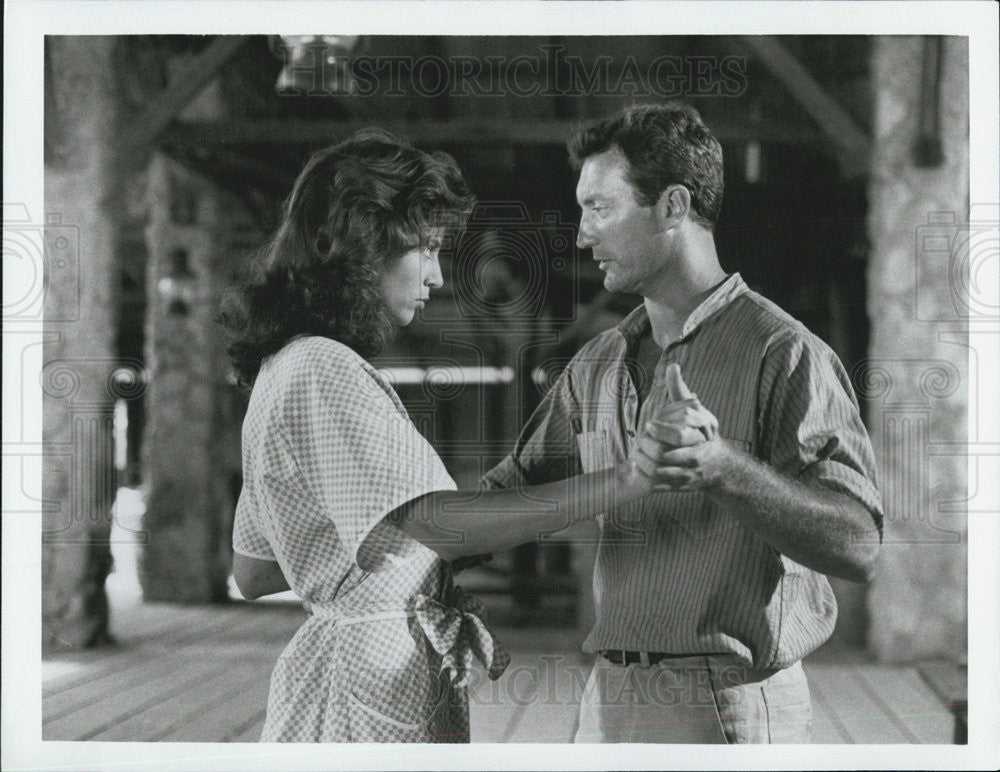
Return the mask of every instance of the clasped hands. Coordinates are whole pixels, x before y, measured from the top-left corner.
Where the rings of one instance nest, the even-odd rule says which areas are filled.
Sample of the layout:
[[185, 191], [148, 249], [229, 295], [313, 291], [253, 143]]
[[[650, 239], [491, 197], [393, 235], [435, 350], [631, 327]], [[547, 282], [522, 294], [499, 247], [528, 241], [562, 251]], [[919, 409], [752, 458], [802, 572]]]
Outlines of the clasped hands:
[[632, 468], [642, 474], [650, 491], [684, 491], [701, 489], [714, 484], [724, 474], [731, 450], [718, 433], [718, 421], [690, 390], [684, 381], [678, 365], [673, 363], [668, 366], [666, 373], [668, 399], [646, 423], [629, 457]]

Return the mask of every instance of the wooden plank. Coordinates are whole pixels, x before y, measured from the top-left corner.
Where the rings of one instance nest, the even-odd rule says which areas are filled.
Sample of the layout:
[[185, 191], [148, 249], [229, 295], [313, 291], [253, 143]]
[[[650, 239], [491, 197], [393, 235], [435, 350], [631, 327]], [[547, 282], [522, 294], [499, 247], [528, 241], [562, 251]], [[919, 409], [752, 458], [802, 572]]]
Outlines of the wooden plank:
[[905, 743], [909, 741], [886, 714], [883, 708], [849, 674], [853, 666], [838, 666], [814, 665], [809, 670], [808, 677], [823, 694], [829, 711], [828, 715], [837, 719], [849, 735], [849, 743]]
[[53, 694], [43, 694], [42, 703], [43, 725], [122, 691], [132, 686], [150, 681], [167, 672], [176, 672], [178, 667], [177, 658], [160, 657], [151, 660], [147, 653], [140, 651], [130, 651], [105, 658], [94, 672], [94, 678]]
[[920, 674], [929, 686], [948, 707], [967, 707], [967, 667], [943, 662], [930, 662], [922, 665], [918, 668]]
[[[262, 630], [273, 627], [273, 614], [258, 614], [242, 609], [200, 627], [186, 628], [185, 633], [171, 642], [158, 640], [155, 644], [148, 643], [127, 649], [109, 649], [104, 657], [90, 664], [92, 671], [87, 678], [48, 692], [43, 692], [43, 721], [52, 721], [131, 686], [157, 678], [162, 672], [172, 669], [181, 672], [193, 661], [215, 658], [222, 668], [234, 659], [254, 659], [269, 673], [283, 644], [276, 646], [273, 652], [263, 648], [253, 639]], [[243, 647], [227, 644], [226, 637], [245, 633], [250, 641]]]
[[[117, 645], [90, 650], [47, 654], [43, 659], [43, 694], [53, 694], [64, 689], [101, 677], [102, 671], [98, 665], [101, 661], [124, 651], [136, 636], [134, 630], [142, 630], [150, 636], [164, 635], [168, 638], [180, 630], [188, 628], [189, 608], [175, 607], [151, 611], [144, 605], [138, 605], [124, 610], [114, 609], [112, 616], [112, 633], [117, 641]], [[64, 669], [53, 668], [51, 677], [46, 675], [46, 663], [82, 666], [83, 669]], [[118, 625], [118, 619], [130, 620], [124, 625]]]
[[814, 677], [812, 671], [813, 667], [806, 663], [804, 669], [808, 680], [813, 710], [812, 743], [817, 744], [841, 744], [850, 742], [850, 735], [831, 707], [823, 689], [823, 679], [822, 674], [818, 677]]
[[192, 742], [230, 742], [236, 737], [244, 735], [254, 723], [262, 720], [266, 706], [269, 687], [268, 679], [254, 681], [214, 706], [195, 721], [189, 721], [159, 738], [161, 741]]
[[518, 720], [513, 724], [504, 741], [531, 743], [567, 743], [572, 741], [573, 732], [576, 726], [582, 692], [592, 666], [591, 662], [560, 652], [549, 652], [544, 655], [536, 655], [530, 660], [529, 667], [538, 674], [536, 689], [528, 700], [522, 700], [523, 694], [511, 692], [509, 697], [526, 703], [518, 711]]
[[214, 672], [218, 672], [218, 663], [195, 660], [184, 663], [184, 667], [179, 668], [175, 660], [167, 671], [152, 679], [132, 684], [95, 702], [90, 702], [69, 713], [51, 721], [43, 721], [42, 740], [86, 740], [133, 714], [145, 710], [171, 696], [185, 692]]
[[230, 742], [239, 743], [258, 743], [263, 729], [266, 713], [262, 710], [254, 719], [247, 724], [246, 728], [233, 736]]
[[862, 665], [853, 669], [855, 677], [862, 680], [863, 687], [878, 695], [878, 700], [884, 705], [894, 721], [901, 730], [913, 738], [912, 743], [947, 744], [952, 742], [952, 726], [951, 715], [922, 680], [915, 668]]
[[156, 635], [173, 630], [179, 625], [183, 625], [199, 607], [184, 606], [179, 604], [139, 603], [132, 606], [112, 609], [110, 624], [112, 635], [117, 639], [128, 639], [143, 635]]
[[218, 667], [207, 677], [194, 684], [191, 688], [160, 701], [90, 736], [89, 739], [100, 741], [155, 741], [188, 724], [198, 721], [218, 704], [246, 692], [248, 684], [268, 680], [270, 669], [256, 664], [226, 662], [222, 667]]
[[[97, 683], [111, 671], [114, 678], [143, 678], [142, 670], [147, 667], [157, 650], [168, 652], [183, 651], [190, 641], [209, 638], [214, 633], [228, 633], [240, 628], [239, 619], [243, 618], [243, 625], [252, 622], [252, 618], [243, 613], [233, 612], [212, 614], [208, 609], [199, 609], [198, 613], [187, 618], [183, 627], [168, 634], [156, 637], [154, 643], [129, 641], [129, 644], [84, 653], [88, 671], [43, 686], [43, 713], [48, 712], [50, 706], [63, 705], [67, 700], [71, 703], [92, 688], [99, 694], [108, 686]], [[52, 702], [52, 698], [64, 692], [71, 692], [63, 699]], [[157, 657], [158, 661], [164, 661], [162, 657]]]
[[470, 738], [474, 742], [499, 743], [509, 737], [518, 719], [518, 708], [504, 699], [507, 676], [506, 672], [498, 681], [490, 681], [481, 666], [477, 662], [475, 676], [472, 681], [469, 697], [470, 707]]

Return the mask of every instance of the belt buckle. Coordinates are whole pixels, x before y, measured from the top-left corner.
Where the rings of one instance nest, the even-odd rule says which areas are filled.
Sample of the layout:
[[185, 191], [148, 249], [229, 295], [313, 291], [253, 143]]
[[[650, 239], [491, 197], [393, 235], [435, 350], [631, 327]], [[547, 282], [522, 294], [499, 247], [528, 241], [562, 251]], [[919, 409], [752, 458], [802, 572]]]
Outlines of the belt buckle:
[[640, 660], [640, 664], [644, 667], [650, 667], [650, 661], [649, 652], [645, 651], [640, 651], [639, 654]]

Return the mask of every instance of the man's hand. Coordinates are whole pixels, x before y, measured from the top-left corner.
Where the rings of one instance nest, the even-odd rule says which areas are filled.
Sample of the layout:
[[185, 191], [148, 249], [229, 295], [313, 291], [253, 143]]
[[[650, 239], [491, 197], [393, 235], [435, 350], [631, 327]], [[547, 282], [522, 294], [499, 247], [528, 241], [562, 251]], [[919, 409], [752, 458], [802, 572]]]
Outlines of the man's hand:
[[650, 490], [663, 488], [656, 485], [668, 483], [662, 470], [664, 458], [670, 453], [685, 448], [702, 444], [718, 438], [718, 422], [715, 416], [705, 408], [683, 380], [678, 365], [671, 363], [666, 372], [667, 399], [652, 419], [645, 424], [643, 432], [637, 441], [629, 458], [631, 469], [649, 479]]
[[717, 482], [727, 471], [733, 449], [718, 436], [718, 422], [714, 414], [705, 408], [683, 380], [679, 366], [670, 364], [666, 373], [669, 400], [646, 427], [642, 450], [655, 465], [650, 474], [654, 480], [654, 490], [661, 491], [695, 490]]

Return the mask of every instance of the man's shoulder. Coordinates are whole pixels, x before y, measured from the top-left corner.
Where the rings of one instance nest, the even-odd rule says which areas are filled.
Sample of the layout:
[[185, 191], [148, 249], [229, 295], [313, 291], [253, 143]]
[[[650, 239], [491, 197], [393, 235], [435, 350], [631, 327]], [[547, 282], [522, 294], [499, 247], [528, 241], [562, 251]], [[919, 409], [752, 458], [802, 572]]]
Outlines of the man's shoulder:
[[587, 370], [608, 365], [618, 361], [624, 356], [625, 340], [618, 326], [618, 324], [593, 336], [582, 345], [573, 356], [568, 366], [575, 370]]
[[763, 357], [780, 368], [793, 366], [793, 363], [811, 362], [813, 366], [825, 367], [830, 366], [839, 371], [843, 366], [838, 356], [826, 342], [775, 303], [753, 291], [747, 291], [733, 302], [742, 304], [739, 315], [740, 325], [755, 327], [761, 342]]
[[764, 337], [769, 345], [784, 344], [788, 345], [796, 344], [819, 348], [824, 350], [829, 347], [800, 321], [769, 299], [752, 290], [747, 290], [733, 301], [733, 320], [742, 326], [751, 325]]

